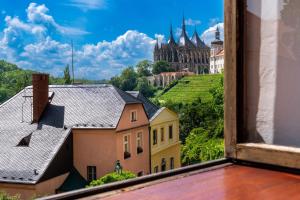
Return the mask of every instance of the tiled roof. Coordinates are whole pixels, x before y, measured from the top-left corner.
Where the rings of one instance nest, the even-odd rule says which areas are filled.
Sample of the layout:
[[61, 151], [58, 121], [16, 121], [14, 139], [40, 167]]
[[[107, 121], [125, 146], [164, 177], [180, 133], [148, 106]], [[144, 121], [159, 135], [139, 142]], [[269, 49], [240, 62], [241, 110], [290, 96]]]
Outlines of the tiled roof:
[[[50, 105], [48, 105], [39, 123], [37, 124], [31, 124], [31, 98], [24, 98], [24, 96], [31, 96], [32, 92], [32, 87], [28, 87], [0, 106], [0, 182], [9, 182], [36, 183], [42, 176], [64, 142], [69, 134], [72, 127], [83, 128], [116, 128], [118, 122], [123, 110], [125, 104], [134, 103], [141, 103], [140, 101], [128, 94], [110, 85], [94, 85], [90, 86], [49, 86], [49, 91], [55, 93]], [[30, 142], [28, 147], [21, 146], [17, 146], [23, 138], [31, 134]], [[22, 118], [22, 106], [23, 108], [23, 121]]]
[[152, 118], [152, 117], [160, 108], [154, 104], [139, 92], [137, 91], [128, 91], [126, 92], [130, 94], [142, 102], [145, 110], [148, 117], [148, 119]]

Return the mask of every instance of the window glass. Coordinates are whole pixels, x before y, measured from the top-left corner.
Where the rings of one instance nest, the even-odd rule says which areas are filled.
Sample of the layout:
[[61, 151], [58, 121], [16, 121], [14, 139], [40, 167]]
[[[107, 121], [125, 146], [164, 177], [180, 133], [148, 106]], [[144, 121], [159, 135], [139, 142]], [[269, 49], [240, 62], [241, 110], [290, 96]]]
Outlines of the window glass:
[[169, 139], [173, 139], [173, 126], [171, 124], [169, 127]]
[[174, 157], [171, 157], [170, 160], [170, 169], [174, 169]]
[[161, 128], [161, 142], [164, 142], [164, 128]]
[[260, 142], [270, 144], [274, 144], [300, 147], [300, 139], [299, 135], [300, 129], [300, 111], [299, 107], [300, 97], [299, 87], [300, 81], [299, 77], [300, 71], [300, 37], [299, 33], [300, 29], [299, 23], [300, 17], [300, 1], [296, 0], [290, 0], [286, 1], [280, 0], [267, 0], [259, 1], [247, 0], [246, 49], [245, 55], [246, 75], [246, 91], [245, 104], [246, 129], [247, 133], [245, 140], [252, 142]]
[[136, 111], [132, 111], [131, 114], [131, 122], [137, 121], [137, 112]]
[[157, 129], [153, 130], [153, 145], [157, 144], [157, 130], [155, 130]]

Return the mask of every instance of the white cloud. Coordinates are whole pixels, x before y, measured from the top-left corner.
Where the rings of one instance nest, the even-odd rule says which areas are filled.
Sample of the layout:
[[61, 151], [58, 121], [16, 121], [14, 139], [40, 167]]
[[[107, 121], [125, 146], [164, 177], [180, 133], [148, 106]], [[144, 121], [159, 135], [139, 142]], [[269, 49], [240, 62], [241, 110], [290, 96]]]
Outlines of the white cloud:
[[69, 0], [69, 2], [65, 5], [76, 7], [84, 11], [91, 10], [96, 10], [103, 9], [107, 8], [107, 1], [105, 0]]
[[[53, 32], [60, 37], [64, 36], [66, 32], [74, 32], [78, 29], [73, 29], [69, 27], [58, 25], [52, 16], [48, 14], [49, 10], [45, 5], [39, 5], [32, 2], [26, 10], [28, 18], [22, 21], [19, 17], [6, 16], [5, 21], [5, 26], [0, 36], [0, 59], [5, 59], [16, 64], [21, 68], [34, 70], [43, 72], [47, 72], [55, 76], [59, 76], [63, 75], [63, 70], [66, 65], [71, 63], [71, 48], [70, 44], [61, 42], [53, 39]], [[101, 79], [105, 78], [107, 79], [119, 73], [124, 67], [135, 64], [142, 59], [152, 59], [152, 54], [155, 43], [155, 39], [152, 38], [143, 33], [133, 30], [129, 30], [112, 41], [102, 41], [95, 44], [86, 44], [75, 49], [74, 54], [75, 75], [80, 78]], [[155, 36], [164, 40], [164, 36], [158, 34]]]
[[159, 46], [163, 43], [165, 43], [166, 42], [165, 37], [164, 35], [160, 34], [155, 34], [155, 38], [158, 42]]
[[66, 26], [59, 25], [59, 24], [55, 22], [54, 18], [50, 15], [47, 14], [49, 10], [44, 4], [39, 5], [35, 3], [30, 3], [28, 8], [26, 10], [27, 14], [28, 22], [35, 24], [42, 24], [48, 28], [49, 29], [53, 28], [60, 32], [60, 33], [68, 35], [83, 35], [88, 34], [88, 32], [80, 29]]
[[209, 19], [209, 26], [214, 26], [215, 25], [219, 22], [220, 22], [219, 18], [213, 18]]
[[215, 25], [210, 27], [204, 31], [201, 35], [201, 39], [203, 39], [206, 44], [210, 46], [211, 42], [215, 39], [215, 32], [218, 26], [220, 31], [221, 40], [224, 40], [224, 23], [217, 23], [219, 24], [215, 24]]
[[188, 26], [194, 26], [202, 24], [201, 23], [201, 21], [199, 20], [195, 20], [190, 18], [186, 20], [185, 19], [185, 24]]
[[175, 35], [177, 38], [180, 37], [181, 33], [182, 33], [182, 29], [177, 27], [175, 31]]

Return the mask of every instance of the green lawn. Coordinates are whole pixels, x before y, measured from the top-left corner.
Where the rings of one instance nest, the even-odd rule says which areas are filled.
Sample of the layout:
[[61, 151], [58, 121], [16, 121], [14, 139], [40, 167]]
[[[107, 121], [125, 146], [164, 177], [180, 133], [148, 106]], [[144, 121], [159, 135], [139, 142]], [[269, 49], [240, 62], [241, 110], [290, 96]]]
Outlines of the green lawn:
[[176, 85], [167, 92], [161, 96], [160, 95], [159, 100], [167, 101], [170, 100], [174, 102], [191, 103], [191, 102], [199, 97], [204, 101], [206, 101], [213, 97], [210, 95], [209, 91], [214, 85], [220, 81], [221, 75], [219, 74], [209, 74], [207, 75], [202, 75], [185, 77], [180, 80], [179, 81], [177, 85]]

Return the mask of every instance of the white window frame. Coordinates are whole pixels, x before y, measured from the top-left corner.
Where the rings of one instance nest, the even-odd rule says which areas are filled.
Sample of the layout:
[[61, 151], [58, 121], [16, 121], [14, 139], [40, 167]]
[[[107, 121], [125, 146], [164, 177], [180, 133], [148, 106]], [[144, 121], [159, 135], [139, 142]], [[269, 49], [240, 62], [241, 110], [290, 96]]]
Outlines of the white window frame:
[[[137, 110], [131, 110], [130, 113], [130, 121], [132, 122], [136, 122], [138, 119], [137, 114]], [[131, 114], [135, 113], [135, 118], [134, 121], [132, 117], [133, 115]]]
[[[126, 150], [125, 146], [127, 143], [128, 147], [128, 152], [131, 153], [131, 146], [130, 135], [131, 135], [129, 132], [127, 135], [126, 133], [123, 137], [123, 154]], [[125, 139], [127, 136], [127, 141], [125, 141]]]
[[[139, 147], [143, 148], [143, 131], [138, 131], [136, 135], [136, 147]], [[139, 137], [139, 133], [141, 136], [142, 137]], [[140, 142], [140, 147], [139, 145], [139, 140]]]

